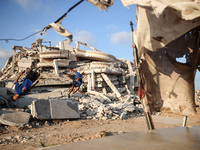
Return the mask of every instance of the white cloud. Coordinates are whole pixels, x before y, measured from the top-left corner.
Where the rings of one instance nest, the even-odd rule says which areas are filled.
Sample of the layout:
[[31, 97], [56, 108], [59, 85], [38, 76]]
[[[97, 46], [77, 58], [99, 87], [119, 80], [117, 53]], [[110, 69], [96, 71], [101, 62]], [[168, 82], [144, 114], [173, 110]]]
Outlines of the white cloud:
[[8, 58], [8, 57], [12, 55], [13, 51], [9, 50], [6, 50], [0, 47], [0, 72], [2, 67], [3, 68]]
[[7, 58], [12, 55], [12, 52], [14, 51], [8, 50], [6, 50], [0, 47], [0, 58]]
[[115, 44], [125, 44], [131, 41], [131, 33], [129, 32], [119, 32], [111, 34], [111, 38], [110, 41]]
[[82, 30], [82, 31], [75, 32], [73, 36], [73, 40], [74, 42], [77, 41], [83, 42], [88, 44], [92, 46], [94, 46], [97, 42], [96, 41], [96, 37], [90, 32]]
[[37, 9], [41, 7], [42, 5], [42, 4], [41, 0], [13, 0], [17, 3], [27, 11], [29, 11], [31, 9]]

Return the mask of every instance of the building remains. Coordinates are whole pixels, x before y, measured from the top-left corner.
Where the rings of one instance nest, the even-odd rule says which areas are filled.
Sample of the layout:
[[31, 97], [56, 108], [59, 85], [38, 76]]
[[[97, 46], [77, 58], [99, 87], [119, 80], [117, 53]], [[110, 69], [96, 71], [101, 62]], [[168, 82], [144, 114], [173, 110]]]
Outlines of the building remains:
[[[62, 41], [55, 47], [43, 45], [43, 39], [38, 39], [33, 43], [31, 48], [19, 46], [13, 46], [13, 55], [9, 57], [2, 71], [2, 74], [0, 78], [1, 87], [0, 88], [1, 94], [0, 101], [1, 107], [6, 107], [13, 110], [9, 110], [10, 115], [5, 119], [7, 110], [2, 110], [0, 118], [0, 123], [6, 123], [6, 119], [10, 121], [9, 125], [13, 123], [12, 119], [10, 119], [11, 111], [15, 114], [17, 108], [24, 109], [24, 113], [29, 112], [33, 118], [44, 120], [53, 119], [93, 119], [102, 120], [113, 119], [111, 120], [119, 119], [123, 119], [143, 113], [143, 110], [138, 98], [137, 93], [138, 85], [134, 66], [130, 60], [118, 59], [114, 56], [100, 51], [85, 43], [77, 41], [74, 49], [67, 40]], [[39, 83], [31, 91], [28, 95], [20, 97], [16, 102], [12, 101], [12, 95], [14, 95], [14, 81], [21, 71], [26, 70], [28, 68], [37, 68], [40, 73]], [[67, 96], [73, 82], [70, 78], [66, 76], [66, 73], [73, 73], [67, 70], [67, 68], [73, 68], [82, 74], [83, 79], [83, 83], [81, 86], [81, 90], [86, 94], [76, 93], [69, 98]], [[80, 49], [80, 44], [87, 46], [93, 50], [84, 50]], [[28, 123], [28, 118], [26, 114], [25, 115]], [[16, 125], [20, 125], [17, 121]], [[23, 79], [25, 75], [20, 78]], [[21, 124], [24, 124], [24, 121]]]

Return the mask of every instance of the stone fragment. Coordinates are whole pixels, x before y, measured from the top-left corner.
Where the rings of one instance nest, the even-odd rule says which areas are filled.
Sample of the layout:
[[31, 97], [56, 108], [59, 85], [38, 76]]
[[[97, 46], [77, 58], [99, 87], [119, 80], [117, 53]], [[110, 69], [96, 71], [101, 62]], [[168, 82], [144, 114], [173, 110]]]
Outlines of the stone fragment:
[[96, 83], [95, 78], [95, 72], [93, 70], [91, 73], [91, 80], [92, 78], [91, 83], [91, 89], [94, 90], [96, 85], [94, 84]]
[[80, 116], [78, 108], [78, 104], [74, 102], [67, 100], [50, 100], [50, 107], [51, 119], [76, 119], [80, 118]]
[[116, 92], [116, 94], [118, 98], [122, 96], [121, 95], [117, 89], [112, 83], [106, 74], [102, 73], [101, 74], [105, 81], [112, 90], [115, 94]]
[[77, 97], [83, 97], [83, 94], [78, 92], [75, 93], [70, 96]]
[[128, 94], [129, 95], [131, 95], [131, 93], [129, 89], [128, 90], [128, 85], [126, 83], [125, 87]]
[[123, 120], [124, 120], [126, 116], [126, 113], [124, 111], [122, 114], [121, 112], [120, 119]]
[[90, 110], [87, 110], [86, 113], [89, 117], [90, 116], [94, 115], [94, 112]]
[[124, 110], [128, 112], [133, 112], [135, 110], [135, 106], [133, 105], [128, 105], [127, 108], [126, 106]]
[[130, 89], [131, 93], [135, 94], [134, 93], [134, 88], [135, 84], [134, 86], [135, 82], [135, 74], [133, 70], [133, 68], [130, 61], [128, 60], [126, 60], [126, 61], [128, 65], [129, 73], [131, 74], [130, 79]]
[[13, 92], [15, 87], [14, 82], [7, 82], [5, 86], [5, 87], [13, 90]]
[[85, 106], [83, 104], [79, 104], [78, 107], [79, 110], [82, 111], [84, 110]]
[[0, 113], [0, 123], [7, 125], [11, 125], [22, 126], [28, 123], [30, 118], [30, 114], [25, 112], [12, 110], [1, 110]]
[[30, 97], [36, 99], [45, 99], [54, 98], [58, 98], [62, 97], [62, 92], [58, 91], [53, 92], [55, 91], [51, 92], [41, 93], [32, 94], [28, 95]]
[[121, 94], [122, 93], [127, 89], [124, 87], [122, 88], [118, 88], [118, 90]]
[[7, 89], [4, 87], [0, 87], [0, 96], [6, 99], [8, 99]]
[[89, 74], [93, 71], [96, 73], [100, 73], [113, 74], [118, 75], [122, 74], [122, 71], [116, 68], [114, 69], [103, 68], [101, 69], [95, 69], [91, 71], [92, 70], [85, 70], [84, 72], [85, 74]]
[[49, 100], [36, 100], [34, 101], [33, 101], [30, 107], [32, 116], [34, 117], [32, 118], [43, 119], [51, 119], [50, 107], [50, 103]]

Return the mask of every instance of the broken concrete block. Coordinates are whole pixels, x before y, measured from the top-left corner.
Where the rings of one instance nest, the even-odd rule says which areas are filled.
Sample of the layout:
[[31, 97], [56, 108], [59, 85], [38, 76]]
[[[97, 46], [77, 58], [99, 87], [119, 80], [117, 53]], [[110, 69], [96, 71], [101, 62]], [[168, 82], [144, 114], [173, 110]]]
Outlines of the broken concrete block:
[[13, 101], [14, 104], [22, 108], [24, 108], [25, 106], [25, 108], [29, 106], [27, 105], [31, 105], [32, 101], [36, 100], [35, 99], [31, 97], [28, 97], [31, 95], [27, 95], [23, 96], [20, 96], [17, 101]]
[[78, 104], [74, 102], [67, 100], [50, 100], [50, 106], [51, 118], [54, 119], [76, 119], [80, 118], [80, 116], [78, 108]]
[[89, 117], [90, 116], [94, 115], [94, 112], [91, 110], [87, 110], [86, 113]]
[[124, 110], [128, 112], [133, 112], [135, 110], [135, 106], [133, 105], [128, 105]]
[[[96, 73], [100, 73], [113, 74], [118, 75], [122, 74], [122, 71], [116, 68], [112, 69], [104, 68], [100, 69], [96, 69], [92, 70], [93, 71]], [[86, 74], [90, 74], [91, 73], [91, 70], [85, 70], [84, 73]]]
[[50, 103], [49, 100], [36, 100], [34, 101], [33, 101], [30, 107], [32, 116], [34, 117], [32, 118], [43, 119], [51, 119], [50, 107]]
[[23, 69], [30, 68], [32, 65], [32, 61], [28, 61], [26, 62], [18, 62], [18, 67], [21, 68], [25, 68]]
[[97, 113], [99, 113], [103, 114], [104, 108], [101, 106], [97, 108]]
[[126, 116], [126, 113], [124, 111], [122, 114], [121, 112], [120, 119], [123, 120], [124, 120]]
[[96, 83], [95, 78], [95, 72], [93, 70], [91, 73], [91, 80], [92, 78], [91, 83], [91, 89], [94, 90], [95, 88], [95, 81]]
[[78, 107], [79, 110], [82, 111], [86, 108], [85, 107], [83, 104], [79, 104]]
[[22, 126], [28, 123], [31, 115], [28, 113], [20, 111], [10, 110], [1, 110], [0, 115], [0, 123], [7, 125], [8, 125]]
[[128, 85], [126, 83], [125, 87], [128, 94], [129, 96], [131, 93], [129, 89], [128, 90]]
[[98, 118], [102, 118], [103, 116], [103, 114], [102, 113], [98, 113], [97, 111], [96, 117]]
[[75, 93], [70, 96], [75, 97], [83, 97], [83, 94], [78, 92]]
[[122, 96], [121, 95], [117, 89], [112, 83], [106, 74], [102, 73], [101, 74], [102, 76], [105, 81], [112, 90], [115, 94], [116, 92], [116, 94], [118, 98]]
[[135, 80], [134, 77], [135, 79], [135, 74], [133, 70], [133, 68], [130, 61], [128, 60], [126, 61], [128, 65], [129, 73], [131, 74], [130, 79], [130, 89], [131, 93], [135, 94], [134, 93], [134, 86], [135, 82], [134, 84]]
[[90, 105], [94, 108], [96, 108], [100, 106], [101, 105], [101, 101], [100, 103], [99, 101], [94, 99], [92, 102], [92, 105]]
[[106, 88], [102, 88], [103, 95], [104, 93], [106, 96], [107, 92]]
[[0, 96], [6, 99], [8, 98], [7, 89], [4, 87], [0, 87]]
[[42, 99], [57, 98], [62, 97], [62, 92], [58, 91], [54, 92], [41, 93], [31, 94], [28, 96], [35, 99]]
[[121, 94], [122, 93], [127, 89], [124, 87], [122, 88], [118, 88], [118, 90]]
[[15, 87], [14, 82], [7, 82], [5, 86], [5, 87], [13, 90], [13, 92]]
[[58, 65], [55, 59], [54, 58], [53, 63], [56, 75], [60, 76], [59, 75], [59, 72]]

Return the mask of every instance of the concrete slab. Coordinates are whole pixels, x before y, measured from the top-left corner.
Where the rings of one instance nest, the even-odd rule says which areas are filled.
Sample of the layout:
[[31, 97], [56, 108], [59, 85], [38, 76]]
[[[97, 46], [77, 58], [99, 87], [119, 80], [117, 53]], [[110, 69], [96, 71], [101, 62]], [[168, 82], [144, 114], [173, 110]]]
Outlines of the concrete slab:
[[1, 110], [0, 113], [0, 123], [7, 125], [23, 126], [24, 125], [28, 123], [31, 115], [28, 113], [20, 111], [10, 110]]
[[32, 101], [36, 100], [35, 99], [31, 97], [28, 96], [30, 95], [26, 95], [24, 96], [20, 96], [20, 97], [17, 101], [13, 101], [14, 104], [20, 107], [24, 108], [29, 107], [27, 106], [32, 104]]
[[4, 87], [0, 87], [0, 94], [3, 98], [3, 96], [7, 96], [7, 89]]
[[27, 95], [30, 97], [36, 99], [42, 99], [57, 98], [62, 97], [62, 92], [59, 91], [53, 92], [39, 93]]
[[7, 93], [7, 88], [3, 87], [0, 87], [0, 96], [4, 98], [5, 99], [9, 99], [10, 98]]
[[195, 150], [199, 150], [200, 148], [200, 126], [195, 126], [193, 127], [178, 127], [172, 128], [158, 129], [150, 131], [144, 131], [127, 133], [119, 135], [107, 137], [99, 138], [100, 139], [91, 140], [75, 143], [59, 146], [49, 148], [45, 148], [45, 149], [52, 150], [64, 150], [68, 149], [72, 150], [76, 150], [81, 148], [83, 150], [92, 150], [90, 149], [97, 150], [107, 149], [110, 150], [128, 150], [132, 149], [139, 150], [162, 150], [160, 149], [169, 150], [186, 150], [190, 149]]
[[37, 101], [33, 101], [31, 105], [31, 113], [34, 118], [43, 119], [51, 119], [50, 107], [50, 103], [49, 100], [35, 100]]
[[50, 100], [50, 106], [51, 118], [54, 119], [79, 119], [80, 117], [79, 111], [78, 108], [78, 104], [69, 100]]
[[34, 118], [41, 119], [79, 119], [80, 117], [79, 111], [78, 108], [78, 104], [69, 100], [35, 100], [37, 101], [33, 101], [31, 105], [31, 113]]

